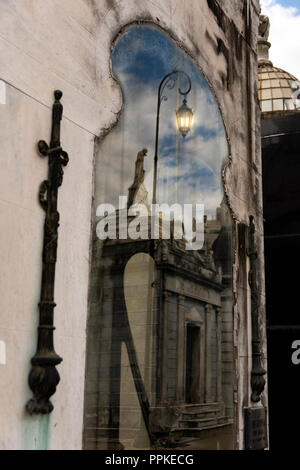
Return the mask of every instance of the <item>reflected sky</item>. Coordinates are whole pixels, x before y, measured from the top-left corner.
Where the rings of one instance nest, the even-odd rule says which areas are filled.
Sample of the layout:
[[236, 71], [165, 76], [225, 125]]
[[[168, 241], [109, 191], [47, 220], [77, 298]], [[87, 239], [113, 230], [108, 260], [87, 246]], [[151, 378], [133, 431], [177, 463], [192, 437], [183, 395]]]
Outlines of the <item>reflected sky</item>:
[[155, 137], [157, 98], [159, 83], [165, 75], [174, 70], [182, 70], [190, 76], [193, 88], [187, 97], [188, 106], [192, 108], [195, 116], [192, 129], [185, 139], [177, 130], [175, 112], [182, 103], [183, 98], [178, 92], [178, 86], [185, 90], [187, 83], [184, 76], [179, 76], [174, 88], [165, 90], [168, 100], [162, 102], [160, 116], [158, 162], [157, 201], [161, 203], [196, 203], [205, 205], [205, 212], [210, 218], [214, 218], [216, 209], [220, 204], [223, 197], [221, 178], [221, 169], [224, 162], [228, 157], [228, 146], [221, 116], [214, 98], [204, 77], [191, 60], [169, 37], [158, 28], [148, 25], [131, 26], [117, 41], [112, 54], [112, 70], [123, 91], [124, 107], [116, 127], [106, 137], [101, 144], [99, 154], [100, 165], [97, 165], [96, 186], [96, 204], [106, 202], [117, 206], [119, 195], [127, 195], [129, 186], [133, 183], [136, 155], [144, 146], [149, 150], [145, 162], [145, 183], [148, 193], [148, 200], [151, 204], [153, 181], [153, 164]]

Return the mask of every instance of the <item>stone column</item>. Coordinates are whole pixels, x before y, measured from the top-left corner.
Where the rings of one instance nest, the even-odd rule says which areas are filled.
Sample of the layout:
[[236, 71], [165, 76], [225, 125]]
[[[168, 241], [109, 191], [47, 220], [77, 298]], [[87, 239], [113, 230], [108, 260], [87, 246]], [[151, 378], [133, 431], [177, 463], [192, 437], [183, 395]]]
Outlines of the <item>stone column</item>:
[[185, 376], [185, 358], [186, 354], [185, 349], [185, 327], [184, 308], [185, 296], [178, 296], [178, 316], [177, 339], [177, 387], [176, 398], [179, 403], [184, 403]]
[[217, 307], [216, 312], [216, 323], [217, 345], [217, 381], [216, 388], [217, 402], [221, 402], [222, 400], [222, 324], [221, 307]]
[[170, 307], [171, 295], [169, 291], [164, 291], [163, 296], [163, 316], [162, 323], [161, 352], [161, 402], [167, 401], [168, 396], [168, 359], [169, 351], [168, 324]]
[[205, 359], [206, 357], [205, 364], [205, 402], [212, 402], [211, 391], [211, 347], [212, 317], [212, 307], [210, 304], [206, 304], [205, 307]]

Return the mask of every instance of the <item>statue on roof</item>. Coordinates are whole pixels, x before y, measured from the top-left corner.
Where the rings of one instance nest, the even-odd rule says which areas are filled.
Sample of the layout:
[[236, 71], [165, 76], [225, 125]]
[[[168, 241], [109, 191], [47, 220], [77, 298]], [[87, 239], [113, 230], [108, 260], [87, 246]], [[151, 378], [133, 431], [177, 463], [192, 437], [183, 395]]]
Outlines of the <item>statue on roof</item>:
[[268, 41], [270, 28], [270, 21], [268, 16], [264, 15], [261, 14], [259, 18], [259, 38], [264, 40]]

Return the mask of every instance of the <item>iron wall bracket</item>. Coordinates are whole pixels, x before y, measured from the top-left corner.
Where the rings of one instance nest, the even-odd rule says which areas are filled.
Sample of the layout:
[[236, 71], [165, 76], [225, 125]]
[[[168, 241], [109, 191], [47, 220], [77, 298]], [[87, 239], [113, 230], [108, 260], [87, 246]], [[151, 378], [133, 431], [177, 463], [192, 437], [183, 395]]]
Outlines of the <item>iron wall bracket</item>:
[[39, 318], [37, 352], [31, 360], [32, 367], [29, 376], [29, 384], [34, 396], [27, 402], [26, 409], [31, 414], [47, 414], [54, 410], [50, 398], [55, 392], [60, 379], [56, 367], [63, 359], [55, 353], [53, 342], [53, 333], [54, 329], [53, 322], [55, 304], [54, 299], [55, 274], [59, 220], [59, 214], [57, 210], [58, 190], [62, 183], [63, 177], [63, 166], [67, 165], [69, 159], [67, 153], [63, 151], [60, 145], [60, 126], [62, 117], [63, 107], [60, 102], [62, 91], [56, 90], [54, 94], [55, 99], [52, 110], [52, 126], [50, 147], [45, 141], [38, 141], [38, 150], [42, 156], [48, 157], [48, 179], [41, 183], [39, 194], [39, 202], [45, 212], [44, 235], [42, 258], [43, 265], [42, 269], [41, 292], [39, 307]]

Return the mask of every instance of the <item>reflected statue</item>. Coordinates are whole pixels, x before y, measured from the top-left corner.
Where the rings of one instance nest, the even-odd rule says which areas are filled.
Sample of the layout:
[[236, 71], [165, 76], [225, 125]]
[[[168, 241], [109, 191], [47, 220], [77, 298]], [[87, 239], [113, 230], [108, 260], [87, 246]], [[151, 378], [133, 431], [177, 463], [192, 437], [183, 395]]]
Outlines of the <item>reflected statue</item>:
[[[144, 177], [145, 173], [144, 166], [144, 159], [147, 154], [148, 149], [144, 148], [137, 153], [137, 158], [135, 164], [135, 171], [134, 180], [133, 184], [129, 187], [128, 203], [128, 207], [129, 207], [136, 203], [144, 203], [144, 197], [147, 192], [144, 186]], [[142, 197], [137, 198], [138, 193], [143, 193]]]
[[145, 175], [144, 166], [144, 158], [147, 154], [147, 149], [143, 148], [137, 155], [137, 159], [135, 165], [135, 173], [134, 184], [139, 185], [144, 182], [144, 173]]

